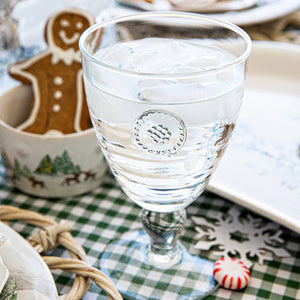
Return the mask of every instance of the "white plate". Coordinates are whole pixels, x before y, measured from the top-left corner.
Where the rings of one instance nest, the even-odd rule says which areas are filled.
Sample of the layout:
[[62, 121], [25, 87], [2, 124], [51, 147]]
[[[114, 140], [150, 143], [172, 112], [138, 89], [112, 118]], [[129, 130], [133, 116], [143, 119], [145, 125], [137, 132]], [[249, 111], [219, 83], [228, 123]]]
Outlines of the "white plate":
[[[125, 4], [145, 10], [169, 10], [184, 11], [204, 13], [205, 12], [216, 12], [233, 11], [237, 11], [245, 9], [252, 7], [261, 0], [242, 0], [220, 1], [208, 0], [196, 3], [195, 5], [194, 0], [187, 1], [177, 0], [167, 1], [169, 0], [154, 0], [153, 3], [146, 2], [145, 0], [117, 0], [121, 4]], [[176, 5], [172, 5], [172, 3]]]
[[252, 8], [245, 10], [237, 12], [229, 12], [221, 14], [210, 14], [209, 16], [224, 20], [225, 21], [231, 22], [237, 25], [247, 25], [258, 24], [264, 22], [270, 21], [284, 16], [300, 8], [300, 0], [261, 0], [257, 5]]
[[45, 299], [52, 300], [57, 299], [56, 287], [52, 276], [47, 266], [40, 256], [30, 245], [30, 244], [12, 229], [0, 221], [0, 233], [4, 234], [9, 240], [9, 244], [1, 247], [0, 250], [0, 255], [5, 265], [9, 271], [10, 275], [14, 275], [15, 277], [17, 288], [17, 294], [18, 300], [40, 300]]
[[[240, 11], [233, 11], [222, 13], [216, 13], [212, 14], [208, 13], [206, 15], [230, 22], [234, 23], [237, 25], [248, 25], [255, 24], [272, 20], [279, 18], [288, 14], [300, 8], [300, 0], [259, 0], [256, 6], [251, 7]], [[132, 3], [132, 0], [118, 0], [119, 3], [128, 4], [134, 7], [139, 8], [145, 10], [171, 10], [171, 6], [167, 0], [158, 0], [152, 4], [150, 4], [141, 0], [139, 1], [134, 0], [135, 3]], [[132, 12], [132, 10], [127, 10], [123, 8], [116, 8], [119, 13], [113, 12], [114, 15], [123, 15]]]
[[208, 189], [224, 197], [232, 200], [293, 230], [300, 233], [300, 119], [300, 47], [288, 44], [271, 42], [256, 42], [249, 60], [249, 73], [245, 96], [238, 123], [227, 150], [210, 182]]

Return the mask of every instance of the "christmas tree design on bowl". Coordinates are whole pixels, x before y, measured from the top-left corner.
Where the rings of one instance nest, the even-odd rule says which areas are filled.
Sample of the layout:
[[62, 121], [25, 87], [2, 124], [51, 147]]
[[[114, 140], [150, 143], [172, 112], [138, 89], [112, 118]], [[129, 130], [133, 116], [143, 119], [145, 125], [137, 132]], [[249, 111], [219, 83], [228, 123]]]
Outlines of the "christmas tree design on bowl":
[[105, 174], [107, 167], [104, 157], [98, 146], [95, 134], [92, 128], [81, 132], [63, 135], [41, 135], [24, 132], [15, 128], [19, 124], [27, 117], [29, 112], [32, 92], [30, 86], [19, 86], [0, 96], [0, 145], [2, 161], [5, 167], [7, 176], [13, 186], [26, 193], [42, 197], [53, 198], [71, 196], [81, 194], [90, 191], [99, 185]]

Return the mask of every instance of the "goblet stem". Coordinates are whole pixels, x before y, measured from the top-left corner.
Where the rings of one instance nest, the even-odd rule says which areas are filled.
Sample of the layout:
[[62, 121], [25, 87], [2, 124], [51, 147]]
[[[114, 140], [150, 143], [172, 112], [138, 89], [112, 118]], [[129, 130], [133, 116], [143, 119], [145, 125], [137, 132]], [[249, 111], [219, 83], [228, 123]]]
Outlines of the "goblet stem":
[[186, 218], [186, 214], [185, 209], [181, 209], [173, 212], [167, 213], [161, 213], [147, 210], [143, 209], [141, 218], [145, 232], [149, 235], [151, 242], [148, 248], [146, 253], [149, 263], [154, 266], [160, 268], [167, 268], [180, 262], [182, 257], [181, 247], [177, 244], [177, 240], [183, 228]]

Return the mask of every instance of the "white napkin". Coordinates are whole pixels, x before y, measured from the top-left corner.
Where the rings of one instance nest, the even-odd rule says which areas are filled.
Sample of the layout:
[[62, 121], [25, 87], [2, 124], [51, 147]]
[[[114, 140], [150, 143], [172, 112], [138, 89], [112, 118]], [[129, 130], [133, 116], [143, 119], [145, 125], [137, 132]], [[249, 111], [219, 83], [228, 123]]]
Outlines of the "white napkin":
[[0, 256], [0, 294], [3, 289], [8, 279], [9, 275], [8, 269], [6, 267], [3, 263], [2, 259], [1, 258]]
[[[28, 251], [23, 251], [26, 250], [17, 248], [7, 237], [5, 242], [0, 244], [0, 256], [7, 269], [9, 270], [9, 275], [14, 277], [16, 282], [18, 299], [23, 300], [33, 300], [37, 299], [42, 300], [46, 299], [51, 300], [57, 299], [53, 292], [49, 290], [49, 286], [48, 277], [44, 276], [43, 267], [40, 263], [40, 261], [35, 260], [35, 256], [28, 256]], [[0, 236], [3, 237], [4, 235], [0, 232]]]

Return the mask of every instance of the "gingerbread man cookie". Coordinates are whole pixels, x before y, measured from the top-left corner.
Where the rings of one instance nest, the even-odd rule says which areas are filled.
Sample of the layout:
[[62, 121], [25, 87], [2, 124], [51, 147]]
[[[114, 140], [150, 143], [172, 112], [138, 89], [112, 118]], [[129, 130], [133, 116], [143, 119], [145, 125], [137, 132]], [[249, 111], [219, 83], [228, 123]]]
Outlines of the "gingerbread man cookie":
[[46, 50], [24, 61], [16, 63], [10, 66], [9, 72], [12, 77], [26, 84], [31, 84], [33, 88], [33, 100], [31, 112], [29, 118], [17, 128], [26, 131], [39, 134], [46, 134], [61, 133], [66, 134], [76, 132], [90, 128], [91, 126], [85, 95], [83, 84], [81, 58], [78, 44], [79, 38], [83, 31], [94, 23], [93, 17], [88, 13], [82, 10], [73, 8], [61, 11], [55, 14], [49, 19], [45, 29], [45, 37], [48, 47]]

